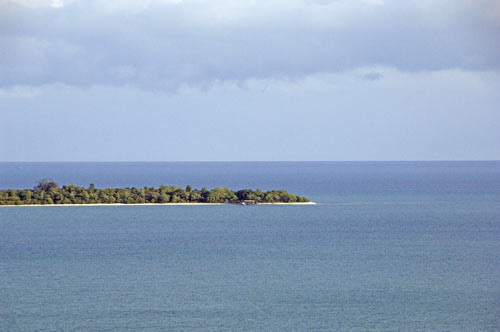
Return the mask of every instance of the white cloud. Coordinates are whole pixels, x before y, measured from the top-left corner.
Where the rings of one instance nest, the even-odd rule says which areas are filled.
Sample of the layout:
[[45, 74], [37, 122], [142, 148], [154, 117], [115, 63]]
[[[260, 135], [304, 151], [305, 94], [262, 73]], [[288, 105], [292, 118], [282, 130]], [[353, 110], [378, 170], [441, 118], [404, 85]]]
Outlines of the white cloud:
[[0, 5], [5, 4], [11, 3], [12, 4], [17, 4], [30, 8], [50, 7], [53, 8], [61, 8], [66, 4], [71, 2], [75, 0], [0, 0]]
[[[468, 1], [464, 0], [424, 1], [338, 0], [274, 0], [211, 1], [193, 0], [49, 0], [18, 0], [0, 2], [0, 58], [0, 86], [63, 84], [79, 86], [102, 85], [134, 85], [153, 90], [175, 90], [185, 85], [202, 86], [220, 81], [244, 81], [254, 79], [298, 79], [315, 74], [347, 71], [362, 67], [384, 66], [409, 71], [434, 71], [457, 68], [468, 70], [498, 70], [500, 66], [500, 44], [496, 41], [500, 31], [500, 26], [494, 22], [499, 4], [493, 0]], [[364, 72], [365, 78], [376, 77]]]
[[2, 89], [0, 89], [0, 98], [32, 98], [37, 96], [41, 94], [41, 88], [29, 86], [13, 86], [13, 87]]

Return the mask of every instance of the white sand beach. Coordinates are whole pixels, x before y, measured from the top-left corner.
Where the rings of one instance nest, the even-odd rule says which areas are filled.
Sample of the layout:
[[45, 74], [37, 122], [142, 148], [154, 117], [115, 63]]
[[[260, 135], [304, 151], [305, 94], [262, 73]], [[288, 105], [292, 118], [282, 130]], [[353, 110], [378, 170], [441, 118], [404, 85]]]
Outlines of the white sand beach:
[[[130, 204], [118, 203], [92, 203], [90, 204], [37, 204], [15, 205], [0, 205], [0, 209], [2, 207], [66, 207], [73, 206], [71, 207], [80, 206], [201, 206], [224, 205], [242, 205], [237, 203], [134, 203]], [[318, 203], [312, 202], [295, 202], [291, 203], [281, 202], [275, 203], [259, 203], [250, 206], [259, 205], [315, 205]]]

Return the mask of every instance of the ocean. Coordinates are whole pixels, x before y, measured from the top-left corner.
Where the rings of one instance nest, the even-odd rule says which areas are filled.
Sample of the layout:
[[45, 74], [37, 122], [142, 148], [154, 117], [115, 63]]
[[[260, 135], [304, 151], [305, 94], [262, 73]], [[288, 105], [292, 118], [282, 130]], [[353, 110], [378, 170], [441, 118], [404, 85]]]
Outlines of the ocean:
[[170, 185], [214, 188], [220, 186], [235, 189], [284, 189], [315, 201], [317, 205], [283, 206], [150, 206], [0, 207], [0, 331], [441, 331], [500, 331], [500, 162], [217, 162], [113, 163], [0, 163], [0, 189], [32, 188], [41, 178], [51, 178], [60, 184], [105, 187], [149, 186]]

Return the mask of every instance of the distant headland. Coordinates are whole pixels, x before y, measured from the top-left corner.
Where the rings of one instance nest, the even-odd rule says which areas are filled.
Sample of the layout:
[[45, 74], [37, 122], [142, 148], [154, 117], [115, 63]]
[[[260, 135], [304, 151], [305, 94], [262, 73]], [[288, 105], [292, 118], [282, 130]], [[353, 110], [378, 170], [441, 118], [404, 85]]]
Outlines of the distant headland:
[[226, 188], [219, 187], [209, 190], [205, 188], [195, 189], [188, 185], [185, 189], [174, 186], [168, 186], [136, 188], [132, 187], [120, 188], [108, 188], [98, 189], [91, 183], [88, 188], [72, 185], [65, 185], [61, 187], [51, 179], [41, 179], [33, 189], [18, 189], [0, 190], [0, 205], [146, 205], [169, 204], [173, 205], [190, 204], [236, 204], [245, 205], [268, 204], [313, 204], [308, 198], [295, 195], [283, 190], [271, 190], [267, 191], [246, 189], [236, 191]]

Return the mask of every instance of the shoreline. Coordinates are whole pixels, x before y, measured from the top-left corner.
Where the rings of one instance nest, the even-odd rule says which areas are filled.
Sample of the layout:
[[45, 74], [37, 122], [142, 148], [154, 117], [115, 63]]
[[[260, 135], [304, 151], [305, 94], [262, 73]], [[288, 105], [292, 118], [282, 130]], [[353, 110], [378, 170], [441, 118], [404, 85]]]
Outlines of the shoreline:
[[133, 203], [129, 204], [123, 203], [100, 203], [78, 204], [35, 204], [13, 205], [0, 205], [0, 209], [2, 207], [61, 207], [96, 206], [203, 206], [226, 205], [240, 205], [244, 206], [265, 205], [315, 205], [318, 203], [312, 202], [296, 202], [288, 203], [284, 202], [270, 203], [260, 203], [249, 205], [244, 205], [237, 203], [196, 203], [191, 202], [187, 203]]

